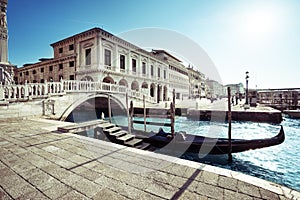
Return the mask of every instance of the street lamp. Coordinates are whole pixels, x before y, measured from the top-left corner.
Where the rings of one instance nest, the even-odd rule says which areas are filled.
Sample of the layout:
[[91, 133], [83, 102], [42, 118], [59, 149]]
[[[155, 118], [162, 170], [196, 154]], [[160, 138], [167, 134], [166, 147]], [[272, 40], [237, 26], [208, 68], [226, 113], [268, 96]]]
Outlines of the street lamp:
[[246, 100], [245, 104], [248, 105], [248, 84], [249, 74], [248, 76], [249, 72], [247, 70], [246, 73]]

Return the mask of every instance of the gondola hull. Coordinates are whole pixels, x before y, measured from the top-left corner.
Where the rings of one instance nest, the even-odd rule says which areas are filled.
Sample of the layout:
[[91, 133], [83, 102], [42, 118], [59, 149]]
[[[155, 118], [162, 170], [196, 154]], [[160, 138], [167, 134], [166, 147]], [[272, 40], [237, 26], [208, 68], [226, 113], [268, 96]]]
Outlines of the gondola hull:
[[154, 135], [148, 134], [148, 136], [143, 135], [140, 133], [137, 134], [137, 137], [141, 138], [145, 141], [158, 148], [163, 148], [167, 150], [176, 151], [181, 151], [194, 153], [211, 154], [226, 154], [230, 153], [235, 153], [262, 148], [268, 147], [281, 144], [285, 140], [285, 136], [284, 131], [282, 125], [279, 132], [276, 136], [269, 138], [248, 140], [244, 139], [231, 139], [231, 149], [227, 138], [213, 138], [191, 135], [188, 134], [182, 135], [178, 133], [173, 137], [168, 133], [163, 134], [159, 133]]

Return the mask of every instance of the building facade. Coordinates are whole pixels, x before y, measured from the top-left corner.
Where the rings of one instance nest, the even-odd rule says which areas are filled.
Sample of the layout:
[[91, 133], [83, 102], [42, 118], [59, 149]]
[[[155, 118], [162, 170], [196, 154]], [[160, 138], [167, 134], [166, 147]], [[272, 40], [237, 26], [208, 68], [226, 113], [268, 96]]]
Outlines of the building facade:
[[10, 84], [14, 83], [14, 73], [16, 69], [16, 65], [11, 65], [8, 61], [8, 38], [7, 19], [7, 14], [6, 16], [7, 8], [7, 0], [0, 0], [0, 49], [0, 84]]
[[213, 99], [217, 98], [221, 98], [225, 96], [224, 92], [224, 88], [223, 85], [218, 82], [214, 80], [210, 80], [208, 79], [206, 80], [207, 88], [208, 88], [207, 91], [207, 98], [211, 98]]
[[227, 96], [227, 88], [230, 87], [231, 91], [231, 96], [238, 96], [240, 97], [245, 96], [245, 89], [243, 84], [241, 83], [237, 83], [239, 84], [228, 84], [224, 86], [224, 91], [226, 92], [224, 92]]
[[205, 82], [206, 78], [204, 74], [198, 71], [193, 69], [194, 68], [189, 66], [187, 69], [188, 69], [189, 84], [190, 94], [190, 98], [201, 98], [206, 97], [207, 89]]
[[54, 54], [54, 58], [42, 58], [39, 62], [32, 64], [27, 64], [18, 69], [16, 76], [17, 81], [20, 85], [29, 82], [61, 81], [61, 79], [78, 80], [103, 81], [109, 83], [123, 85], [133, 90], [142, 91], [146, 95], [154, 97], [158, 101], [169, 100], [172, 96], [173, 89], [175, 89], [178, 98], [188, 97], [188, 78], [184, 66], [180, 64], [180, 69], [183, 71], [177, 70], [172, 70], [170, 66], [176, 61], [162, 58], [161, 55], [157, 55], [140, 48], [99, 28], [94, 28], [51, 44], [53, 48]]
[[[265, 89], [257, 90], [256, 93], [256, 97], [258, 98], [258, 102], [262, 104], [273, 105], [283, 105], [283, 104], [291, 106], [296, 106], [300, 105], [300, 88], [284, 88], [282, 89]], [[251, 98], [254, 95], [250, 95]]]
[[152, 50], [153, 54], [158, 56], [163, 60], [167, 62], [168, 66], [168, 73], [167, 75], [164, 71], [164, 77], [168, 77], [169, 83], [170, 88], [175, 89], [175, 93], [176, 99], [188, 99], [190, 95], [189, 86], [189, 80], [188, 71], [186, 67], [182, 64], [180, 60], [164, 50]]

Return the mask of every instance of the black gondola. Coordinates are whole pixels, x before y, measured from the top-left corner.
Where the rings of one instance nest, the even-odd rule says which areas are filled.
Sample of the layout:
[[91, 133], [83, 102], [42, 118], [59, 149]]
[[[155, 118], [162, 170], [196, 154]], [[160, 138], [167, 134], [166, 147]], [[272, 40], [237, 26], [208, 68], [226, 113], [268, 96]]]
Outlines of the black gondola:
[[[156, 134], [150, 133], [146, 136], [142, 134], [146, 134], [135, 130], [135, 134], [137, 138], [141, 138], [145, 141], [158, 148], [164, 148], [166, 149], [182, 151], [194, 153], [220, 154], [229, 154], [229, 142], [227, 138], [213, 138], [193, 135], [181, 133], [176, 133], [174, 137], [169, 133], [166, 133], [161, 130]], [[232, 149], [231, 153], [236, 153], [251, 150], [268, 147], [281, 144], [285, 140], [285, 136], [284, 131], [282, 125], [279, 133], [274, 137], [259, 139], [250, 139], [252, 140], [244, 139], [231, 139]]]

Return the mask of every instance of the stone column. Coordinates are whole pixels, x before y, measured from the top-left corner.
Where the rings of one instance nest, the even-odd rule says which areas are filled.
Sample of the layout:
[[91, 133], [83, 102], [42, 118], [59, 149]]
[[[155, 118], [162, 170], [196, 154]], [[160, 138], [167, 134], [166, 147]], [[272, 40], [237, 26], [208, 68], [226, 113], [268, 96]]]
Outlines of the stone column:
[[6, 10], [7, 4], [7, 0], [0, 0], [0, 63], [8, 64], [8, 39], [7, 34], [8, 36], [7, 25]]
[[0, 85], [0, 101], [5, 99], [4, 89], [2, 85]]

